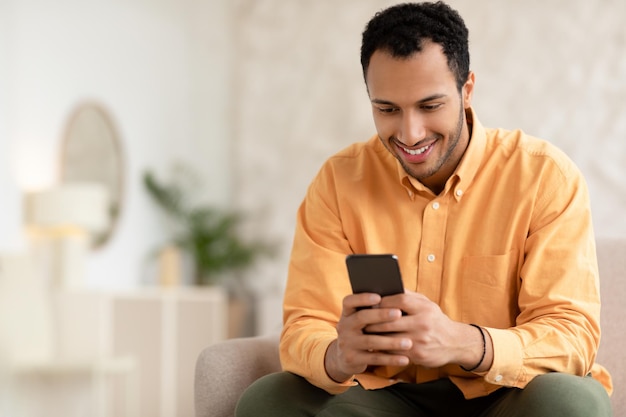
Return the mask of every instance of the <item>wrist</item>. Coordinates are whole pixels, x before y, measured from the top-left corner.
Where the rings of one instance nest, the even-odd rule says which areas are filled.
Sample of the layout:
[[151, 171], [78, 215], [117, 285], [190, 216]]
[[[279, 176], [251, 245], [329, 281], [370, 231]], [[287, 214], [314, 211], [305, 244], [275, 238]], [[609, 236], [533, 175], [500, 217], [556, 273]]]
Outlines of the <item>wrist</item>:
[[347, 374], [343, 372], [339, 369], [337, 357], [338, 356], [337, 343], [336, 339], [331, 342], [326, 351], [324, 359], [324, 365], [327, 376], [336, 383], [341, 384], [353, 378], [355, 376], [352, 374]]
[[[470, 365], [469, 369], [467, 366], [460, 365], [461, 369], [467, 372], [474, 372], [480, 369], [482, 369], [487, 355], [487, 340], [486, 331], [479, 326], [474, 324], [468, 325], [471, 326], [475, 329], [480, 333], [480, 341], [479, 345], [482, 348], [479, 348], [480, 354], [480, 359], [474, 362], [474, 365]], [[472, 348], [472, 352], [475, 352], [476, 350]]]

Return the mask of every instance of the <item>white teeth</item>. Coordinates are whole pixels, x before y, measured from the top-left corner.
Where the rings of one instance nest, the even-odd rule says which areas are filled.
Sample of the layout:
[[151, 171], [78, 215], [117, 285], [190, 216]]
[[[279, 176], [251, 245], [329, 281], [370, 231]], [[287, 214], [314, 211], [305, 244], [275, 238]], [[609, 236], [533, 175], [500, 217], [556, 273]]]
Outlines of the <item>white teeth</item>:
[[403, 148], [405, 152], [406, 152], [411, 155], [417, 155], [421, 154], [427, 150], [430, 146], [431, 145], [428, 145], [421, 148], [413, 150], [405, 148]]

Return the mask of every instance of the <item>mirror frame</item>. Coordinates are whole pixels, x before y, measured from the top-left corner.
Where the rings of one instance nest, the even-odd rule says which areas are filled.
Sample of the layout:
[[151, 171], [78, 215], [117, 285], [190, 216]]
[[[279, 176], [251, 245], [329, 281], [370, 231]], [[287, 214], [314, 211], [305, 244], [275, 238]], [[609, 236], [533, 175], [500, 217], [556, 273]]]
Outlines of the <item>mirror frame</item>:
[[[108, 191], [110, 200], [108, 210], [110, 218], [110, 223], [105, 231], [95, 236], [92, 240], [92, 249], [100, 249], [108, 243], [117, 229], [125, 204], [124, 197], [125, 159], [122, 147], [122, 140], [111, 113], [105, 106], [98, 102], [89, 100], [80, 102], [73, 108], [66, 122], [62, 138], [59, 169], [59, 179], [61, 183], [68, 182], [67, 173], [71, 159], [69, 153], [71, 142], [78, 140], [75, 135], [76, 123], [87, 111], [96, 112], [107, 129], [106, 135], [110, 137], [111, 158], [115, 158], [113, 162], [117, 170], [104, 181], [92, 178], [77, 179], [73, 178], [68, 181], [93, 181], [102, 183]], [[82, 157], [95, 162], [102, 158], [102, 154], [82, 152], [86, 153]], [[97, 125], [90, 128], [99, 129]]]

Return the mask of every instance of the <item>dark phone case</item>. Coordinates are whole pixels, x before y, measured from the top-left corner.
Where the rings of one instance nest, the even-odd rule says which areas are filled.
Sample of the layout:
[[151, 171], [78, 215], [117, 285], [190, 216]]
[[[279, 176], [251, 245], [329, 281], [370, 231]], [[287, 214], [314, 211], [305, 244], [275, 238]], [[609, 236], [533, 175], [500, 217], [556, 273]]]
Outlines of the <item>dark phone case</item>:
[[353, 293], [360, 293], [367, 292], [376, 293], [382, 296], [392, 295], [404, 292], [403, 285], [396, 255], [388, 254], [353, 254], [346, 257], [346, 262]]

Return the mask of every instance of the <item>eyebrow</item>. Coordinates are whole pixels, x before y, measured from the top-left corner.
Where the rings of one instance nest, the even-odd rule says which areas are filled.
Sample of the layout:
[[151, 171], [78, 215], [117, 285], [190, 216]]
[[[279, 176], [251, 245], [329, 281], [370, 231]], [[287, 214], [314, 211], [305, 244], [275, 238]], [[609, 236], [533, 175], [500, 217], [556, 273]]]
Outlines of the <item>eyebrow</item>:
[[[434, 94], [432, 95], [424, 98], [418, 101], [416, 104], [422, 104], [435, 100], [447, 97], [447, 95], [445, 94]], [[375, 98], [370, 101], [375, 104], [388, 105], [396, 106], [396, 104], [388, 100], [378, 99]]]

